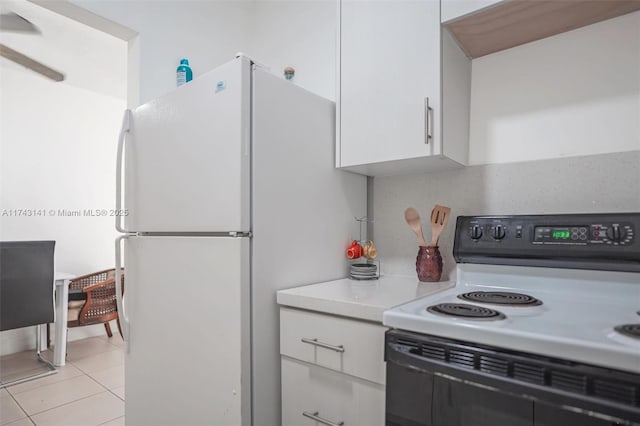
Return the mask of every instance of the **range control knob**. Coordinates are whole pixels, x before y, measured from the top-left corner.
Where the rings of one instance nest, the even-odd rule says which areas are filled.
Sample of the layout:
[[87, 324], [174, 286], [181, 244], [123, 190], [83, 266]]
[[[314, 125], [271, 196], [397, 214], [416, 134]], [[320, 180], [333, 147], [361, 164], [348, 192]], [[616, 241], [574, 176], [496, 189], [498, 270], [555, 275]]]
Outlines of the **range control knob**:
[[482, 236], [482, 226], [478, 225], [473, 225], [469, 231], [469, 235], [472, 239], [477, 240], [478, 240], [483, 237]]
[[483, 233], [482, 231], [482, 227], [478, 225], [473, 225], [470, 231], [470, 235], [472, 239], [477, 240], [481, 238]]
[[606, 234], [609, 239], [614, 242], [618, 242], [624, 239], [625, 235], [625, 230], [621, 229], [619, 225], [615, 224], [613, 225], [607, 229]]
[[505, 230], [503, 226], [501, 225], [495, 225], [493, 228], [493, 233], [492, 231], [493, 237], [494, 239], [499, 240], [503, 239], [505, 236]]

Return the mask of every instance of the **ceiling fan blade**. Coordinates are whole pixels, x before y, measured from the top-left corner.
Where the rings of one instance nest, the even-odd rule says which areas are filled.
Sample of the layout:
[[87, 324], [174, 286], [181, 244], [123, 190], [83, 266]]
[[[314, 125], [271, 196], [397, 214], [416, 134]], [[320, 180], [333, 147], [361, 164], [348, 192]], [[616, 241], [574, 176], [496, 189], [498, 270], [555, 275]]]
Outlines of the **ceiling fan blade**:
[[35, 60], [0, 43], [0, 56], [19, 64], [55, 81], [63, 81], [65, 77], [63, 74]]
[[39, 29], [29, 21], [21, 16], [14, 13], [9, 13], [0, 15], [0, 30], [19, 32], [40, 33]]

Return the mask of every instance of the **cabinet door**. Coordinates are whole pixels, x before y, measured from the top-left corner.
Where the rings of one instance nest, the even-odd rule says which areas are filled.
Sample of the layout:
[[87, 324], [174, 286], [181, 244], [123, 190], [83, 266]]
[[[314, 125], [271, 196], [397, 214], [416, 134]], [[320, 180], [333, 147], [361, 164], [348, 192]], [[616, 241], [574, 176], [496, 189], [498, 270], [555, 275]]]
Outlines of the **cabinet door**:
[[584, 414], [570, 411], [557, 407], [550, 406], [542, 403], [535, 403], [535, 426], [565, 426], [569, 425], [590, 426], [611, 426], [623, 423], [618, 423], [611, 421], [605, 420]]
[[533, 419], [534, 410], [532, 401], [492, 390], [436, 376], [434, 382], [434, 392], [432, 417], [434, 426], [534, 426]]
[[[431, 0], [388, 0], [376, 1], [340, 0], [340, 67], [338, 100], [339, 104], [339, 137], [337, 165], [341, 167], [422, 157], [440, 154], [440, 10], [440, 2]], [[434, 138], [426, 144], [426, 117], [425, 98], [429, 98], [433, 113], [429, 120]]]
[[[314, 415], [326, 421], [347, 426], [384, 426], [384, 415], [385, 399], [384, 386], [363, 380], [327, 369], [288, 358], [282, 356], [282, 426], [316, 426], [321, 423], [309, 417]], [[255, 424], [260, 424], [259, 419], [255, 419]]]

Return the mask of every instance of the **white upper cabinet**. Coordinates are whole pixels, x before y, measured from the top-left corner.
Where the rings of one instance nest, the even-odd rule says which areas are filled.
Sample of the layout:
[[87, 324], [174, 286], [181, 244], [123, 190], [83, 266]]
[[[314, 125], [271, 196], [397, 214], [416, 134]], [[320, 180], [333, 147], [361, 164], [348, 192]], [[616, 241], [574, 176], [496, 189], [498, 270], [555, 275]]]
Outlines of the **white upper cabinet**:
[[470, 82], [470, 62], [448, 35], [440, 32], [440, 2], [431, 0], [401, 0], [375, 1], [341, 0], [339, 6], [338, 93], [336, 166], [347, 170], [372, 176], [418, 173], [467, 164]]
[[492, 5], [502, 2], [504, 0], [441, 0], [441, 22], [446, 22], [457, 18], [480, 10]]

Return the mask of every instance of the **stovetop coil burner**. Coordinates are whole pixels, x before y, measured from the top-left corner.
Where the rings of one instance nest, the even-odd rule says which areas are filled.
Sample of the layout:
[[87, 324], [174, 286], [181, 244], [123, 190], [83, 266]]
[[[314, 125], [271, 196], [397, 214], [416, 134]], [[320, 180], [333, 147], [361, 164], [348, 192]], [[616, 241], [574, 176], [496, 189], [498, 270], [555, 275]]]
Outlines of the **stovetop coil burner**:
[[626, 324], [620, 325], [615, 327], [614, 330], [628, 337], [634, 338], [636, 339], [640, 339], [640, 323], [636, 323], [638, 324]]
[[442, 303], [436, 305], [430, 306], [426, 309], [428, 312], [440, 315], [475, 320], [501, 320], [507, 318], [504, 314], [495, 310], [483, 307], [468, 304], [454, 303]]
[[542, 305], [542, 301], [526, 294], [510, 292], [494, 291], [475, 291], [457, 295], [460, 299], [479, 303], [483, 303], [503, 305], [508, 305], [516, 307], [529, 307]]

